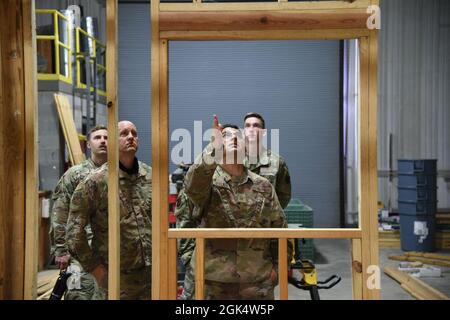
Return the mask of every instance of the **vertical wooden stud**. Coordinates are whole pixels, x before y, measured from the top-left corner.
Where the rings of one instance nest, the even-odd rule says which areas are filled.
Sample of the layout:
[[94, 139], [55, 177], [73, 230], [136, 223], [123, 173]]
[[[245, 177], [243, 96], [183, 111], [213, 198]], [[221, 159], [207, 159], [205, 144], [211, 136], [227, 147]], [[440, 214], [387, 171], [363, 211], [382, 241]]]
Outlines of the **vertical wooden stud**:
[[351, 257], [352, 263], [351, 267], [352, 279], [352, 296], [354, 300], [362, 300], [363, 296], [362, 290], [363, 286], [362, 281], [361, 259], [362, 254], [361, 249], [361, 239], [351, 239]]
[[169, 239], [168, 246], [168, 256], [169, 260], [168, 264], [169, 290], [168, 289], [169, 295], [169, 299], [174, 300], [176, 300], [177, 296], [177, 243], [177, 239]]
[[370, 225], [370, 203], [371, 199], [370, 190], [370, 170], [369, 166], [370, 162], [369, 155], [369, 69], [369, 41], [368, 37], [363, 37], [359, 39], [360, 67], [360, 111], [359, 116], [359, 160], [360, 165], [359, 182], [360, 199], [359, 208], [359, 218], [360, 228], [363, 230], [361, 242], [361, 248], [362, 252], [361, 256], [362, 270], [363, 299], [369, 299], [371, 293], [367, 285], [368, 275], [367, 271], [371, 263]]
[[195, 292], [196, 300], [204, 300], [204, 263], [205, 257], [204, 253], [205, 247], [205, 238], [196, 238], [195, 259], [196, 257], [195, 266]]
[[[368, 97], [369, 101], [368, 112], [368, 123], [369, 173], [369, 208], [370, 216], [368, 231], [370, 238], [370, 265], [374, 268], [371, 272], [377, 272], [377, 275], [372, 274], [372, 276], [379, 276], [381, 273], [379, 263], [378, 221], [378, 176], [377, 153], [377, 140], [378, 84], [378, 30], [375, 29], [370, 32], [369, 41], [369, 72]], [[370, 291], [369, 299], [380, 300], [380, 288], [372, 287]], [[379, 5], [379, 0], [371, 0], [371, 5]], [[372, 286], [381, 281], [379, 278], [371, 282]]]
[[23, 8], [23, 37], [24, 59], [24, 73], [25, 121], [25, 172], [26, 176], [25, 185], [25, 192], [26, 196], [25, 203], [26, 214], [25, 219], [25, 257], [24, 280], [24, 299], [37, 299], [37, 294], [38, 251], [39, 235], [39, 217], [38, 210], [39, 206], [38, 202], [39, 198], [38, 193], [38, 151], [37, 142], [38, 138], [37, 97], [37, 65], [36, 54], [35, 13], [34, 0], [25, 0], [22, 2]]
[[3, 295], [4, 299], [24, 299], [24, 267], [25, 245], [25, 225], [26, 177], [25, 173], [26, 167], [25, 142], [25, 102], [24, 77], [29, 75], [24, 75], [23, 6], [22, 0], [11, 0], [9, 1], [0, 1], [0, 17], [1, 63], [2, 91], [0, 117], [1, 150], [0, 157], [0, 186], [3, 200], [0, 204], [0, 218], [2, 237], [2, 243], [0, 243], [0, 257], [3, 261], [3, 270], [0, 270], [0, 277]]
[[278, 241], [278, 260], [279, 267], [278, 265], [279, 280], [280, 296], [280, 300], [288, 300], [288, 270], [287, 247], [287, 238], [279, 238]]
[[117, 0], [107, 0], [106, 6], [107, 40], [106, 58], [107, 70], [107, 84], [108, 128], [108, 213], [108, 300], [120, 300], [120, 215], [119, 192], [118, 173], [119, 167], [118, 144], [118, 128], [117, 124], [118, 120], [118, 70], [117, 33], [117, 13], [118, 5]]

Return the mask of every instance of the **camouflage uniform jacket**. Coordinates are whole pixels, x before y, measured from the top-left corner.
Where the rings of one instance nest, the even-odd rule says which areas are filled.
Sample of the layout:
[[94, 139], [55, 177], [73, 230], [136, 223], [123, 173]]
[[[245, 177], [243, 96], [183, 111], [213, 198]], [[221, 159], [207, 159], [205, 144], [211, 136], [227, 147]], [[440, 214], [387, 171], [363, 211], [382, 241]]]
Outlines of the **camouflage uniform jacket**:
[[[186, 194], [184, 189], [181, 189], [177, 197], [177, 201], [175, 210], [176, 222], [176, 228], [197, 228], [201, 222], [200, 211], [194, 204]], [[190, 262], [193, 252], [195, 248], [195, 239], [178, 239], [178, 254], [181, 260], [185, 266]]]
[[247, 156], [244, 160], [244, 165], [251, 171], [269, 180], [274, 187], [280, 204], [284, 210], [287, 206], [291, 198], [291, 184], [290, 175], [285, 160], [280, 156], [267, 149], [263, 151], [261, 157], [257, 159], [257, 163], [250, 163], [252, 159]]
[[69, 211], [70, 202], [73, 194], [78, 184], [89, 174], [98, 167], [91, 159], [87, 159], [79, 164], [71, 167], [64, 174], [59, 181], [52, 196], [53, 203], [52, 218], [52, 224], [55, 246], [55, 256], [62, 256], [68, 254], [68, 250], [65, 239], [66, 235], [66, 227]]
[[[244, 165], [251, 171], [267, 179], [275, 188], [279, 202], [283, 209], [286, 208], [291, 198], [291, 186], [290, 177], [287, 165], [282, 157], [271, 152], [271, 150], [266, 150], [256, 164], [250, 164], [250, 160], [247, 156], [244, 161]], [[198, 217], [199, 211], [185, 193], [183, 188], [177, 198], [177, 204], [175, 214], [177, 221], [177, 228], [196, 228], [200, 223]], [[186, 265], [190, 261], [195, 245], [195, 239], [180, 239], [178, 242], [178, 252], [182, 262]]]
[[[185, 179], [185, 191], [194, 204], [200, 208], [203, 213], [200, 227], [209, 228], [285, 228], [287, 225], [284, 213], [280, 205], [273, 187], [268, 180], [245, 169], [245, 174], [237, 181], [219, 166], [213, 163], [212, 158], [214, 157], [211, 145], [209, 145], [196, 162], [189, 170]], [[254, 283], [263, 281], [268, 279], [272, 270], [277, 267], [277, 240], [263, 239], [207, 239], [205, 247], [205, 280], [227, 283]], [[193, 268], [195, 268], [195, 258], [190, 260]]]
[[[84, 270], [89, 272], [100, 263], [107, 266], [108, 260], [108, 166], [105, 164], [86, 178], [77, 188], [72, 198], [67, 228], [67, 242], [71, 255], [80, 263]], [[130, 272], [136, 269], [151, 265], [151, 210], [152, 194], [151, 180], [152, 172], [151, 167], [141, 162], [138, 162], [139, 169], [137, 174], [129, 174], [119, 169], [120, 224], [120, 233], [121, 271]], [[93, 234], [92, 245], [89, 247], [84, 229], [87, 223], [91, 224]]]

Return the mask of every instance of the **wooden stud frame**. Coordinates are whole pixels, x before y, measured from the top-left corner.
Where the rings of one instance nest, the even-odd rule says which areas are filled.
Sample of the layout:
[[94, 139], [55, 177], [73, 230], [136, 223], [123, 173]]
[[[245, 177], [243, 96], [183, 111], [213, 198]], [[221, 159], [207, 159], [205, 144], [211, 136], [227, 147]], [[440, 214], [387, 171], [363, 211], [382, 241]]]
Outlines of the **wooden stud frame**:
[[[377, 57], [378, 35], [377, 30], [368, 30], [367, 23], [370, 13], [369, 6], [378, 4], [378, 0], [328, 1], [314, 2], [293, 2], [283, 1], [267, 3], [203, 3], [199, 0], [189, 3], [162, 3], [158, 0], [151, 0], [151, 9], [152, 129], [152, 154], [153, 176], [152, 237], [153, 242], [152, 299], [176, 299], [176, 238], [196, 238], [197, 243], [196, 298], [203, 299], [203, 279], [204, 238], [279, 238], [279, 261], [286, 260], [286, 238], [351, 238], [352, 277], [353, 299], [379, 299], [379, 289], [376, 285], [378, 258], [377, 199], [377, 151], [376, 147], [377, 109]], [[168, 41], [187, 40], [197, 41], [214, 40], [306, 40], [311, 39], [324, 40], [359, 39], [360, 75], [359, 162], [359, 229], [207, 229], [168, 229], [168, 72]], [[286, 265], [280, 265], [280, 299], [288, 299]]]
[[38, 266], [38, 192], [37, 179], [38, 175], [37, 146], [37, 99], [34, 0], [10, 0], [0, 2], [0, 19], [2, 23], [0, 29], [0, 146], [2, 150], [0, 158], [0, 299], [34, 299], [36, 295], [36, 282]]
[[[203, 3], [199, 0], [189, 3], [161, 3], [157, 0], [151, 0], [152, 128], [153, 201], [152, 206], [152, 299], [174, 299], [176, 295], [176, 238], [196, 237], [199, 263], [203, 259], [204, 239], [216, 237], [263, 238], [279, 237], [280, 261], [285, 257], [286, 238], [351, 238], [353, 293], [354, 299], [379, 299], [379, 288], [371, 289], [368, 285], [370, 266], [378, 267], [377, 192], [377, 151], [376, 147], [377, 113], [377, 55], [378, 45], [377, 30], [367, 30], [366, 23], [369, 16], [367, 9], [371, 5], [378, 5], [378, 0], [361, 0], [306, 2], [240, 3]], [[302, 229], [298, 230], [276, 229], [198, 229], [168, 230], [168, 223], [168, 45], [169, 41], [188, 40], [302, 40], [307, 39], [359, 39], [360, 54], [359, 185], [359, 202], [360, 224], [358, 229]], [[0, 43], [0, 57], [5, 64], [0, 64], [0, 82], [2, 86], [0, 104], [2, 108], [22, 107], [23, 111], [10, 116], [14, 123], [23, 121], [16, 127], [24, 141], [25, 156], [16, 161], [25, 167], [25, 181], [17, 181], [18, 176], [0, 174], [1, 181], [6, 185], [11, 181], [17, 188], [10, 201], [19, 209], [14, 213], [18, 220], [25, 221], [26, 229], [23, 235], [17, 234], [15, 245], [23, 244], [24, 248], [14, 252], [18, 262], [7, 266], [0, 256], [0, 275], [13, 265], [18, 270], [11, 281], [13, 293], [11, 297], [32, 299], [36, 298], [38, 196], [37, 187], [37, 109], [36, 78], [28, 76], [36, 73], [34, 13], [34, 0], [18, 0], [8, 2], [21, 18], [19, 32], [2, 35]], [[108, 164], [109, 169], [109, 299], [119, 299], [120, 241], [118, 187], [117, 113], [117, 0], [107, 0], [108, 129], [110, 136]], [[280, 273], [280, 299], [287, 299], [287, 284], [286, 273], [283, 269]], [[203, 297], [203, 267], [198, 267], [196, 273], [198, 282], [197, 293], [198, 299]], [[23, 50], [23, 61], [9, 49], [3, 45], [17, 45], [18, 50]], [[9, 136], [7, 132], [1, 131], [0, 142], [5, 144]], [[0, 297], [5, 297], [5, 288], [0, 288]], [[6, 72], [15, 68], [23, 73]], [[0, 219], [3, 227], [9, 222]], [[19, 75], [17, 79], [12, 79], [14, 74]]]
[[[5, 24], [4, 28], [9, 31], [2, 34], [0, 45], [0, 106], [5, 114], [12, 110], [7, 119], [15, 130], [0, 131], [0, 146], [4, 144], [14, 136], [25, 144], [19, 144], [1, 157], [0, 178], [1, 188], [8, 185], [13, 192], [11, 197], [13, 205], [7, 208], [2, 205], [7, 201], [1, 201], [0, 214], [0, 298], [19, 299], [37, 299], [38, 247], [38, 206], [37, 109], [37, 81], [35, 14], [35, 0], [12, 0], [1, 2], [3, 14], [13, 12], [17, 14], [9, 14], [10, 19], [5, 19], [11, 26]], [[118, 53], [117, 44], [118, 4], [117, 0], [107, 0], [106, 14], [107, 18], [107, 85], [108, 129], [109, 135], [108, 158], [109, 178], [108, 176], [109, 238], [108, 277], [109, 288], [108, 299], [115, 300], [120, 299], [120, 213], [118, 179], [119, 162], [118, 157], [118, 134], [117, 130], [118, 112]], [[13, 163], [24, 166], [14, 175], [7, 174], [6, 163], [16, 153]], [[13, 240], [10, 245], [4, 236], [7, 224], [14, 225]], [[4, 262], [3, 251], [15, 253], [10, 260]], [[14, 212], [14, 219], [7, 220], [6, 212]], [[10, 91], [2, 91], [6, 82], [10, 83]], [[24, 148], [24, 159], [17, 149]], [[11, 45], [2, 52], [2, 46], [7, 43]], [[3, 54], [7, 52], [11, 56], [7, 59], [3, 59]], [[8, 281], [2, 281], [9, 276]]]
[[[0, 15], [3, 25], [0, 35], [0, 111], [2, 123], [0, 123], [0, 145], [4, 151], [0, 157], [0, 250], [0, 299], [37, 299], [38, 245], [38, 204], [37, 109], [37, 80], [35, 17], [35, 0], [9, 0], [0, 2]], [[117, 85], [118, 76], [117, 23], [117, 0], [107, 0], [107, 38], [108, 42], [107, 61], [109, 71], [107, 75], [108, 99], [108, 129], [111, 143], [108, 148], [109, 184], [108, 196], [109, 212], [109, 266], [108, 280], [109, 284], [108, 299], [120, 299], [120, 237], [118, 185], [118, 148], [117, 139], [118, 104]]]

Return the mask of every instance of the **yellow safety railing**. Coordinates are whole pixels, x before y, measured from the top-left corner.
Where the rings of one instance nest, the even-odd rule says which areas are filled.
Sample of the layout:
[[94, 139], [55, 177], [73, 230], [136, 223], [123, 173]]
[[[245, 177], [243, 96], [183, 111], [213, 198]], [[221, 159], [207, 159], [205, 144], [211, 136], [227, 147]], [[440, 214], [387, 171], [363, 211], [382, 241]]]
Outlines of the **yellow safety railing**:
[[[71, 48], [71, 36], [69, 23], [67, 23], [65, 28], [67, 43], [61, 42], [60, 38], [59, 21], [58, 19], [62, 19], [68, 22], [68, 18], [57, 10], [49, 9], [36, 9], [36, 14], [48, 14], [52, 15], [53, 33], [52, 35], [37, 34], [37, 40], [39, 45], [39, 41], [52, 41], [54, 45], [54, 60], [49, 58], [49, 63], [52, 63], [52, 69], [55, 68], [53, 73], [38, 72], [38, 80], [58, 80], [63, 81], [71, 85], [73, 84], [72, 77], [72, 58], [74, 53]], [[97, 52], [97, 48], [101, 48], [103, 52], [106, 52], [106, 45], [102, 43], [97, 39], [78, 26], [75, 30], [75, 53], [77, 57], [82, 54], [80, 42], [83, 37], [88, 37], [92, 43], [93, 53], [89, 56], [93, 59], [89, 62], [94, 65], [94, 59], [98, 59]], [[106, 69], [105, 62], [101, 63], [97, 62], [96, 77], [101, 77], [105, 81], [101, 81], [105, 87], [97, 89], [98, 94], [102, 96], [106, 96]], [[60, 47], [67, 51], [68, 55], [67, 68], [67, 74], [61, 72], [61, 67], [60, 63], [61, 59], [60, 52]], [[77, 88], [86, 88], [86, 84], [81, 81], [81, 74], [80, 59], [76, 59], [76, 84]], [[93, 91], [93, 87], [91, 87], [91, 91]]]
[[[54, 63], [54, 73], [44, 73], [38, 72], [38, 80], [60, 80], [65, 82], [72, 85], [72, 65], [71, 61], [72, 53], [70, 45], [71, 40], [70, 36], [69, 23], [66, 24], [66, 38], [68, 43], [61, 42], [59, 35], [59, 20], [57, 19], [62, 19], [68, 22], [68, 19], [61, 13], [56, 10], [37, 9], [35, 14], [51, 14], [53, 23], [53, 35], [42, 35], [36, 34], [37, 41], [53, 41], [54, 45], [55, 58]], [[68, 74], [62, 74], [60, 69], [60, 49], [61, 47], [68, 52], [69, 61], [67, 61], [68, 68], [67, 71]], [[53, 62], [51, 58], [49, 62]]]
[[[76, 47], [77, 57], [81, 52], [81, 47], [80, 43], [82, 35], [83, 36], [88, 38], [92, 41], [92, 45], [93, 51], [90, 55], [91, 59], [90, 62], [93, 66], [94, 62], [92, 59], [97, 59], [97, 47], [101, 47], [105, 53], [106, 51], [106, 46], [99, 41], [94, 37], [81, 28], [77, 27], [75, 31], [76, 41]], [[86, 84], [81, 81], [81, 68], [80, 63], [81, 65], [80, 59], [77, 58], [76, 62], [77, 66], [77, 87], [82, 88], [86, 88]], [[97, 69], [95, 72], [99, 71], [99, 73], [106, 73], [106, 65], [97, 62]], [[102, 88], [98, 88], [97, 91], [99, 95], [106, 96], [106, 92]], [[91, 86], [91, 92], [93, 89]], [[99, 77], [98, 73], [96, 76]]]

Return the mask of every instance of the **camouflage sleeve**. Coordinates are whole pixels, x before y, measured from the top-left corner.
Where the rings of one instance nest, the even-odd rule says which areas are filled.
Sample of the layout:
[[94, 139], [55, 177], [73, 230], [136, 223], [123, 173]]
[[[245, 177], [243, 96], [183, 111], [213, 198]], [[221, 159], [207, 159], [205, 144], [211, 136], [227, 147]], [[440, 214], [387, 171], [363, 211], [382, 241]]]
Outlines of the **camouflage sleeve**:
[[54, 192], [53, 197], [52, 223], [54, 240], [55, 244], [55, 256], [62, 256], [68, 254], [68, 250], [65, 239], [66, 237], [66, 227], [69, 211], [70, 202], [74, 189], [74, 181], [72, 181], [70, 172], [66, 172], [61, 178]]
[[215, 161], [214, 149], [210, 143], [198, 157], [193, 165], [189, 168], [184, 181], [184, 185], [186, 194], [193, 203], [200, 208], [203, 208], [211, 190], [212, 180], [217, 164]]
[[[175, 211], [176, 220], [176, 224], [177, 228], [197, 228], [200, 222], [195, 217], [193, 213], [194, 209], [194, 205], [187, 196], [183, 190], [181, 190], [178, 196]], [[185, 266], [190, 262], [193, 252], [195, 248], [195, 239], [178, 239], [178, 254], [181, 260]]]
[[[272, 186], [272, 193], [270, 197], [266, 200], [266, 204], [263, 210], [268, 210], [267, 216], [270, 216], [271, 224], [270, 228], [288, 228], [287, 220], [284, 212], [280, 204], [276, 193], [274, 188]], [[271, 239], [271, 244], [270, 244], [272, 260], [274, 265], [275, 269], [278, 269], [278, 239]], [[291, 258], [293, 249], [291, 241], [288, 241], [288, 251], [287, 255], [288, 261], [288, 265]]]
[[291, 181], [289, 171], [285, 161], [280, 157], [279, 169], [276, 180], [276, 192], [281, 206], [284, 210], [289, 203], [291, 198]]
[[85, 229], [86, 226], [89, 222], [91, 214], [95, 211], [95, 204], [98, 197], [95, 195], [96, 191], [96, 186], [91, 179], [86, 179], [78, 185], [73, 195], [71, 200], [66, 232], [66, 241], [70, 253], [82, 266], [84, 270], [89, 271], [98, 264], [92, 261], [92, 251], [89, 245]]

